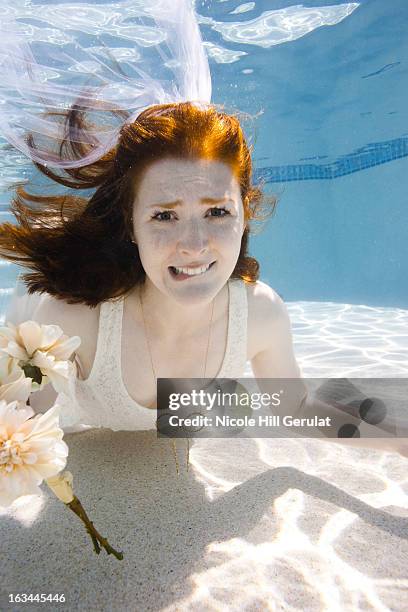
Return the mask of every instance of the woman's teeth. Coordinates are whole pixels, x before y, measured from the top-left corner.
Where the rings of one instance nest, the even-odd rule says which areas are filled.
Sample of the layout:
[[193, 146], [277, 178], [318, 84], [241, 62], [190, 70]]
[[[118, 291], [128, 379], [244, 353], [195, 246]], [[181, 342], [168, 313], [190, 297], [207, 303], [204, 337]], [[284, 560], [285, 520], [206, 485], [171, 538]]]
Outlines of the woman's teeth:
[[171, 267], [171, 268], [176, 275], [181, 274], [185, 274], [190, 276], [199, 275], [207, 271], [211, 266], [214, 262], [212, 262], [212, 263], [205, 266], [198, 267], [194, 268], [181, 268]]

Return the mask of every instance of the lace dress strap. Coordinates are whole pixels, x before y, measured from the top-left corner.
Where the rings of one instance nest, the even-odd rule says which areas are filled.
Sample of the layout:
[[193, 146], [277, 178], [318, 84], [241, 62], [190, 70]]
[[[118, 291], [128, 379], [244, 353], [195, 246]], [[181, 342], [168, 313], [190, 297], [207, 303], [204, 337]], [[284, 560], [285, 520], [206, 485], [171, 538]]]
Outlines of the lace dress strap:
[[120, 358], [118, 363], [120, 356], [121, 326], [121, 312], [123, 297], [119, 299], [106, 301], [101, 303], [100, 310], [96, 352], [92, 369], [88, 380], [97, 378], [105, 387], [116, 383], [117, 378], [120, 366]]
[[120, 339], [118, 325], [118, 311], [120, 314], [120, 301], [101, 302], [100, 308], [97, 343], [94, 361], [90, 374], [86, 379], [79, 375], [84, 370], [77, 355], [74, 361], [78, 376], [69, 378], [70, 395], [67, 396], [63, 393], [58, 394], [57, 401], [60, 407], [60, 423], [66, 433], [78, 431], [92, 427], [109, 427], [109, 419], [113, 400], [111, 396], [115, 389], [115, 380], [116, 374], [114, 361], [117, 351], [116, 345]]
[[229, 304], [229, 314], [227, 344], [223, 365], [217, 377], [234, 378], [242, 377], [246, 366], [247, 356], [247, 331], [248, 309], [246, 283], [240, 279], [230, 279], [229, 284], [230, 297]]

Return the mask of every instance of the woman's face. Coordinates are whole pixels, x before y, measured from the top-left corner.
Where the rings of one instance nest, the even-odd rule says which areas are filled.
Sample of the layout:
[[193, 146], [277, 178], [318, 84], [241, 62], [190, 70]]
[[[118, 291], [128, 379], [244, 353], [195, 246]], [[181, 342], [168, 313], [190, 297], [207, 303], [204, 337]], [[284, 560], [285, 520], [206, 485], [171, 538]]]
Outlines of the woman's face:
[[[229, 166], [219, 161], [177, 159], [167, 158], [152, 163], [145, 171], [138, 188], [133, 206], [133, 222], [134, 238], [138, 246], [140, 258], [148, 279], [162, 292], [183, 304], [209, 301], [220, 291], [232, 274], [238, 258], [244, 229], [244, 211], [238, 182]], [[190, 274], [206, 268], [198, 274]]]

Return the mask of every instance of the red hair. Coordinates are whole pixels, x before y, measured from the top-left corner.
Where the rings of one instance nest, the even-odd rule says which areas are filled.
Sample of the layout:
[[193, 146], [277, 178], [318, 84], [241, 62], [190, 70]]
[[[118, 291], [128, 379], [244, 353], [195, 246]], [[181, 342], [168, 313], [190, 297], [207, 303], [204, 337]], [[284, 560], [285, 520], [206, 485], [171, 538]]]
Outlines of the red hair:
[[[109, 299], [122, 296], [138, 284], [144, 282], [145, 273], [140, 261], [137, 246], [131, 242], [132, 224], [131, 220], [134, 195], [144, 170], [153, 162], [168, 157], [195, 159], [200, 158], [224, 162], [230, 166], [239, 183], [246, 224], [239, 255], [232, 277], [255, 283], [259, 276], [259, 263], [247, 254], [251, 220], [264, 219], [265, 202], [267, 206], [266, 217], [273, 212], [276, 202], [273, 196], [264, 196], [260, 187], [252, 184], [252, 165], [250, 149], [247, 144], [238, 117], [219, 111], [213, 104], [203, 108], [189, 102], [152, 106], [142, 112], [135, 121], [122, 127], [117, 145], [95, 163], [83, 167], [64, 170], [64, 177], [35, 162], [36, 167], [50, 179], [72, 189], [97, 189], [89, 199], [75, 195], [56, 196], [34, 195], [18, 187], [10, 205], [18, 224], [4, 223], [0, 225], [0, 256], [31, 270], [22, 276], [29, 293], [46, 292], [69, 303], [84, 303], [91, 307]], [[65, 112], [67, 125], [86, 129], [83, 117], [72, 107]], [[66, 138], [60, 144], [71, 152], [72, 159], [84, 145]], [[34, 146], [30, 135], [30, 145]]]

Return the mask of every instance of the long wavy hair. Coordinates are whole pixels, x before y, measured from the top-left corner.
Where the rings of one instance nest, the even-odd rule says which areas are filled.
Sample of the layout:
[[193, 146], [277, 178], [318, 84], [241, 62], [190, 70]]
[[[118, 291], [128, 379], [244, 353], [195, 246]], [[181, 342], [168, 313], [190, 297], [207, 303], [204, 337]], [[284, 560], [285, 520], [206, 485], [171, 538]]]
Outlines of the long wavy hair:
[[[216, 160], [228, 164], [239, 182], [246, 226], [242, 237], [240, 253], [231, 278], [240, 278], [249, 283], [255, 282], [259, 276], [259, 263], [247, 253], [251, 220], [262, 221], [275, 211], [276, 197], [264, 195], [261, 186], [252, 184], [251, 148], [247, 144], [238, 118], [210, 104], [204, 108], [189, 102], [151, 106], [140, 114], [134, 122], [123, 126], [116, 146], [95, 163], [74, 169], [64, 169], [61, 175], [38, 163], [34, 162], [39, 171], [53, 181], [71, 189], [97, 189], [89, 199], [75, 194], [50, 196], [28, 193], [22, 185], [16, 188], [11, 203], [11, 210], [18, 224], [6, 222], [0, 225], [0, 256], [30, 270], [21, 276], [29, 293], [46, 292], [71, 304], [82, 303], [94, 308], [98, 303], [124, 295], [137, 285], [143, 283], [146, 275], [140, 260], [137, 245], [132, 242], [132, 206], [143, 172], [152, 162], [168, 157]], [[60, 113], [64, 115], [66, 128], [87, 129], [85, 120], [78, 108], [73, 107]], [[60, 144], [73, 160], [84, 151], [84, 145], [64, 137]], [[36, 148], [31, 134], [27, 139], [31, 147]]]

